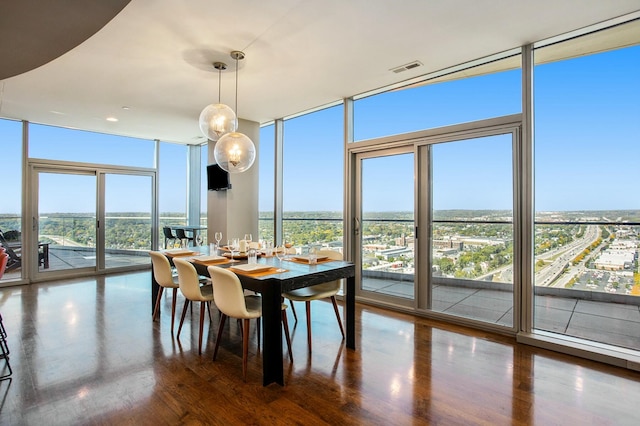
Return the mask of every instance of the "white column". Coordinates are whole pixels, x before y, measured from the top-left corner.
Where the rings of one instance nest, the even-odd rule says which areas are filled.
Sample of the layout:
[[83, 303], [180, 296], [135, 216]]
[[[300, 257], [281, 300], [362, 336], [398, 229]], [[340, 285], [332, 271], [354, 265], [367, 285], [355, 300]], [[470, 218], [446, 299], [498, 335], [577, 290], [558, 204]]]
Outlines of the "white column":
[[[208, 241], [215, 241], [214, 236], [215, 231], [223, 231], [223, 239], [221, 243], [226, 244], [227, 240], [234, 237], [243, 238], [245, 233], [251, 233], [256, 241], [258, 233], [258, 212], [259, 142], [260, 127], [259, 123], [240, 119], [238, 131], [243, 133], [253, 141], [256, 147], [256, 159], [252, 167], [243, 173], [235, 174], [230, 174], [230, 181], [232, 188], [226, 191], [208, 191], [207, 199]], [[208, 164], [215, 163], [214, 151], [216, 143], [210, 141], [208, 148]]]

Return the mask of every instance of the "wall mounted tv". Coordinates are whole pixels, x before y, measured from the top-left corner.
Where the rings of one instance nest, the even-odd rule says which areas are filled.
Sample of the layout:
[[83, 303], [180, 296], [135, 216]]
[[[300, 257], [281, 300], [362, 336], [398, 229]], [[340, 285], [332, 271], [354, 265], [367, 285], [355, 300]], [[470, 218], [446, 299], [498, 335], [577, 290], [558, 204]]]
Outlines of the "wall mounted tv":
[[229, 173], [221, 168], [218, 164], [212, 164], [207, 166], [207, 182], [208, 190], [218, 191], [231, 189], [231, 185], [229, 181]]

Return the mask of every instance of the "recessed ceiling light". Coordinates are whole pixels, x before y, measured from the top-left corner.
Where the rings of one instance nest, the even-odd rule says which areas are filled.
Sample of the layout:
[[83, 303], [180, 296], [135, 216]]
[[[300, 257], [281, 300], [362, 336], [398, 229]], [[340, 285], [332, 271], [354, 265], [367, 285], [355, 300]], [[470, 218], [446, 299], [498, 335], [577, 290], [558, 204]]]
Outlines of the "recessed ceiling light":
[[115, 117], [114, 117], [110, 116], [112, 117], [107, 117], [106, 120], [110, 122], [118, 122], [118, 119]]
[[126, 106], [122, 106], [122, 109], [125, 110], [130, 110], [130, 107]]

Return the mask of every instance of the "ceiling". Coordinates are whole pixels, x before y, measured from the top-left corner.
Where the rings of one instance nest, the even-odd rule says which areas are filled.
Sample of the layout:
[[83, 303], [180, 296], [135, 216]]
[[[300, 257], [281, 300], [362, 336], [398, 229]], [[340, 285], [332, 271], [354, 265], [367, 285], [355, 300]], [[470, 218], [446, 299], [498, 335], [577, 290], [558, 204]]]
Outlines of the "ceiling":
[[[241, 49], [247, 57], [238, 64], [238, 117], [263, 123], [470, 61], [640, 10], [639, 0], [514, 0], [376, 0], [179, 0], [59, 0], [52, 2], [21, 0], [0, 15], [0, 117], [142, 138], [192, 144], [205, 142], [197, 123], [202, 108], [218, 100], [218, 71], [211, 66], [214, 61], [226, 62], [228, 69], [222, 73], [221, 101], [235, 109], [235, 64], [229, 52]], [[396, 74], [391, 69], [417, 60], [424, 65]], [[118, 122], [106, 121], [106, 117], [117, 117]]]

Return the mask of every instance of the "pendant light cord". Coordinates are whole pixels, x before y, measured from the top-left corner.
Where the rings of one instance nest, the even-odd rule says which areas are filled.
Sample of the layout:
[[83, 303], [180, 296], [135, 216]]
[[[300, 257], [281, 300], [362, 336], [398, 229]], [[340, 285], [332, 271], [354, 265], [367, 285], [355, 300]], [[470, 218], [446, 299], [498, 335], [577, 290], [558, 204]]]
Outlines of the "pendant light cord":
[[239, 118], [237, 105], [238, 103], [238, 58], [237, 54], [235, 58], [236, 62], [236, 67], [235, 96], [235, 108], [236, 120], [240, 119]]
[[221, 67], [218, 67], [219, 75], [219, 80], [218, 95], [219, 93], [218, 104], [222, 103], [221, 102]]

